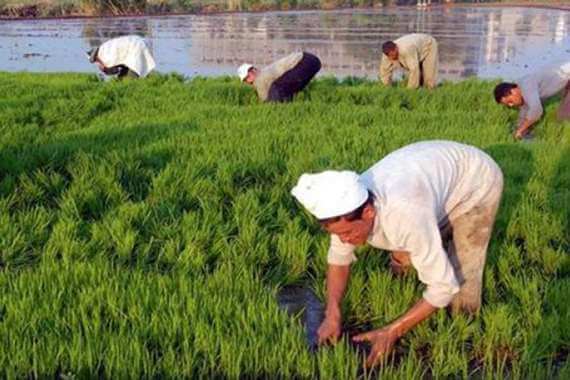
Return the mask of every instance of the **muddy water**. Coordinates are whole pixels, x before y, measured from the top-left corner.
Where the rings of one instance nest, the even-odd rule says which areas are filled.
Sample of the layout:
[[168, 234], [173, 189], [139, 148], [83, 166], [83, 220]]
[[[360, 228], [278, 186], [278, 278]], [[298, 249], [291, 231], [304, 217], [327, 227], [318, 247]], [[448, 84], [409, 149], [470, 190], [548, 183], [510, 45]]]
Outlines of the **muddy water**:
[[[318, 348], [318, 329], [324, 318], [324, 305], [310, 288], [299, 286], [287, 286], [279, 290], [277, 297], [277, 302], [280, 308], [284, 310], [292, 317], [299, 317], [305, 331], [306, 342], [310, 351], [315, 352]], [[343, 329], [342, 336], [356, 352], [366, 355], [369, 353], [370, 348], [367, 343], [359, 343], [352, 341], [352, 336], [372, 329], [371, 325], [367, 324], [363, 326], [347, 326]]]
[[302, 322], [304, 327], [308, 346], [311, 351], [315, 351], [318, 347], [318, 338], [317, 331], [324, 317], [324, 307], [318, 298], [311, 289], [298, 286], [289, 286], [281, 289], [277, 296], [277, 301], [280, 307], [292, 316], [300, 316]]
[[452, 80], [474, 75], [486, 78], [499, 77], [514, 78], [551, 61], [570, 60], [570, 13], [556, 10], [513, 8], [480, 8], [435, 6], [427, 10], [405, 7], [373, 10], [282, 12], [259, 14], [234, 14], [207, 16], [179, 16], [132, 18], [15, 21], [0, 23], [0, 70], [13, 71], [64, 71], [95, 72], [95, 68], [87, 63], [83, 52], [110, 38], [126, 34], [144, 35], [149, 40], [161, 72], [175, 71], [188, 75], [209, 75], [234, 74], [237, 66], [245, 60], [261, 66], [295, 49], [302, 49], [316, 53], [323, 61], [322, 73], [343, 76], [350, 75], [376, 77], [381, 42], [409, 32], [424, 32], [433, 34], [440, 42], [440, 77]]

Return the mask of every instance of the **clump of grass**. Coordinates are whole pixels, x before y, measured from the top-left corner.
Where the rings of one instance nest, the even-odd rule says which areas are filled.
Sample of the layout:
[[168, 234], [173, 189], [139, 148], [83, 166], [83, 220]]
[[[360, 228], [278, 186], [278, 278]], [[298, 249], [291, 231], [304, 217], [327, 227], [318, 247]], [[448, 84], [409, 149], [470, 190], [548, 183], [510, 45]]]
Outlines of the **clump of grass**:
[[[143, 81], [101, 83], [89, 75], [0, 73], [0, 173], [0, 376], [157, 377], [411, 378], [426, 377], [567, 377], [570, 316], [567, 304], [569, 263], [570, 147], [569, 128], [554, 121], [555, 103], [546, 107], [546, 116], [537, 128], [537, 140], [529, 145], [512, 142], [508, 126], [516, 121], [516, 113], [496, 105], [491, 95], [494, 83], [471, 80], [456, 84], [446, 83], [435, 91], [410, 91], [402, 87], [387, 89], [371, 81], [319, 79], [293, 103], [281, 105], [258, 104], [253, 90], [229, 78], [184, 80], [180, 77], [155, 75]], [[399, 341], [398, 348], [376, 372], [361, 370], [363, 355], [352, 348], [345, 337], [338, 346], [309, 354], [301, 324], [279, 309], [274, 296], [281, 285], [304, 284], [323, 296], [328, 237], [288, 194], [301, 172], [329, 169], [364, 170], [395, 148], [423, 139], [452, 139], [475, 145], [489, 152], [504, 170], [506, 189], [489, 254], [482, 311], [476, 318], [449, 317], [444, 310]], [[343, 311], [349, 332], [382, 326], [400, 314], [421, 295], [422, 288], [413, 273], [399, 279], [388, 273], [388, 254], [364, 247], [359, 252]]]

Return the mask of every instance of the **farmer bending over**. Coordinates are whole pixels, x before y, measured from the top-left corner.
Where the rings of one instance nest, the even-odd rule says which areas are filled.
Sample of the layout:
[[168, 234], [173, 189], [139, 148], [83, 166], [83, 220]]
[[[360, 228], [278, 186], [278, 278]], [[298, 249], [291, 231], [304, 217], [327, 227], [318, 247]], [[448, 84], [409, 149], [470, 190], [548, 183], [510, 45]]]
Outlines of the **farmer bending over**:
[[277, 102], [288, 102], [292, 100], [294, 95], [303, 90], [320, 69], [321, 65], [319, 58], [312, 54], [305, 52], [296, 52], [285, 57], [260, 70], [248, 63], [242, 64], [238, 69], [238, 74], [241, 81], [251, 85], [256, 89], [258, 96], [261, 101]]
[[322, 227], [331, 234], [326, 285], [326, 305], [325, 318], [318, 330], [319, 343], [330, 342], [334, 344], [341, 334], [341, 303], [349, 278], [351, 263], [356, 260], [354, 253], [356, 247], [367, 243], [377, 248], [391, 251], [391, 268], [399, 274], [411, 265], [416, 269], [420, 281], [426, 285], [423, 297], [402, 316], [383, 328], [355, 336], [355, 342], [369, 341], [373, 346], [366, 365], [371, 366], [391, 350], [398, 339], [438, 309], [450, 305], [453, 311], [477, 312], [481, 305], [482, 280], [487, 249], [503, 188], [503, 177], [500, 168], [487, 154], [471, 146], [445, 141], [429, 141], [409, 145], [388, 155], [361, 175], [351, 171], [327, 171], [317, 174], [303, 174], [292, 191], [293, 196], [318, 219]]
[[100, 47], [93, 49], [87, 53], [89, 57], [90, 62], [97, 64], [100, 70], [107, 75], [116, 75], [120, 79], [127, 77], [135, 78], [147, 76], [156, 66], [155, 62], [143, 38], [134, 35], [112, 39], [103, 43]]
[[563, 91], [563, 99], [558, 111], [558, 116], [559, 120], [570, 119], [570, 97], [568, 96], [570, 89], [570, 63], [566, 63], [561, 65], [550, 66], [522, 78], [514, 83], [504, 82], [497, 85], [494, 90], [494, 95], [496, 102], [511, 108], [520, 108], [517, 128], [514, 133], [515, 139], [521, 139], [528, 135], [532, 129], [534, 124], [539, 121], [543, 113], [543, 109], [541, 101], [553, 96]]
[[385, 42], [382, 46], [383, 53], [380, 66], [380, 79], [386, 85], [391, 85], [393, 71], [397, 68], [400, 67], [408, 71], [408, 82], [407, 87], [413, 89], [424, 86], [430, 89], [436, 87], [438, 67], [438, 45], [435, 39], [431, 35], [415, 33], [416, 34], [409, 34], [392, 41]]

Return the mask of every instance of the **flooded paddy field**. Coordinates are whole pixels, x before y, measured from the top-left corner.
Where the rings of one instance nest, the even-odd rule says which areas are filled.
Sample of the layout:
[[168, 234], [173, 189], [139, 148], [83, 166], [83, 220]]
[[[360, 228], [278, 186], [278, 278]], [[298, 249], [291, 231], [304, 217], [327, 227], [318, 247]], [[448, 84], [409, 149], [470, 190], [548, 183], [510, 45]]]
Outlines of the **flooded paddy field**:
[[377, 77], [381, 43], [413, 31], [433, 34], [440, 42], [440, 78], [455, 80], [474, 75], [484, 78], [502, 77], [512, 79], [548, 62], [570, 59], [569, 21], [570, 13], [559, 10], [520, 8], [451, 7], [435, 6], [429, 9], [404, 7], [372, 10], [314, 11], [229, 14], [123, 18], [64, 19], [13, 21], [0, 23], [0, 71], [62, 72], [96, 72], [95, 68], [86, 61], [84, 52], [110, 38], [126, 34], [138, 34], [148, 38], [161, 72], [176, 71], [188, 76], [203, 75], [208, 76], [234, 74], [237, 66], [245, 60], [262, 66], [296, 49], [303, 49], [317, 54], [324, 63], [321, 75]]

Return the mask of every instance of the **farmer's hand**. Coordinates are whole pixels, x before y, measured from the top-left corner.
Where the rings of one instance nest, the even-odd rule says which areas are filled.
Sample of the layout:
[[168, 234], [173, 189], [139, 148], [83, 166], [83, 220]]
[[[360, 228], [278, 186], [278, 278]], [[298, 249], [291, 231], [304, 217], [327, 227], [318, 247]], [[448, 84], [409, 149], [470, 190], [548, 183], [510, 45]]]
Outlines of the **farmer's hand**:
[[342, 321], [341, 317], [340, 312], [335, 314], [327, 314], [327, 315], [321, 324], [318, 330], [318, 341], [319, 345], [327, 343], [335, 344], [338, 340], [341, 334], [341, 329]]
[[366, 366], [371, 367], [375, 365], [386, 355], [390, 353], [398, 338], [396, 332], [389, 328], [384, 328], [375, 330], [352, 337], [354, 342], [369, 342], [373, 345], [371, 351], [366, 361]]
[[409, 270], [411, 265], [411, 261], [408, 253], [401, 251], [393, 251], [390, 256], [390, 268], [393, 274], [399, 276], [406, 274]]
[[523, 139], [526, 134], [526, 131], [523, 131], [519, 129], [518, 129], [514, 132], [513, 137], [517, 140]]

